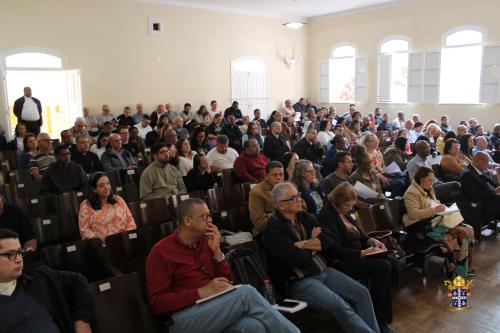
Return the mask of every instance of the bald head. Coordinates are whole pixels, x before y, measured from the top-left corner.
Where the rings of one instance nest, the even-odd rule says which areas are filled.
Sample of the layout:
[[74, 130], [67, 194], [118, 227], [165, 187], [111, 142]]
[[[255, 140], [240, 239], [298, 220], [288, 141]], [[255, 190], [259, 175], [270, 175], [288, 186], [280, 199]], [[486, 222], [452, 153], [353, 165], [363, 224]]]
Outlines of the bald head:
[[415, 147], [417, 154], [418, 155], [423, 158], [424, 158], [430, 155], [430, 147], [429, 143], [424, 140], [420, 140], [415, 143]]

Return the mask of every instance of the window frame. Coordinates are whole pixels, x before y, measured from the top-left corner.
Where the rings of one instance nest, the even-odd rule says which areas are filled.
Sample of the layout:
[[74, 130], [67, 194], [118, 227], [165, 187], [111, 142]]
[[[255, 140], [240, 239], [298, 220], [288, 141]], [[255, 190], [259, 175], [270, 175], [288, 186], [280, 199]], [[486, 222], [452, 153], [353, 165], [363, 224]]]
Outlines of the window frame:
[[[482, 76], [483, 64], [483, 60], [484, 46], [487, 45], [487, 32], [486, 28], [481, 26], [475, 25], [462, 25], [453, 28], [449, 30], [442, 34], [440, 51], [441, 57], [439, 67], [439, 86], [438, 105], [481, 105], [486, 103], [481, 102]], [[452, 102], [448, 101], [444, 102], [441, 102], [441, 95], [443, 78], [442, 71], [442, 67], [443, 59], [442, 57], [444, 49], [452, 49], [464, 47], [469, 47], [472, 46], [480, 46], [482, 50], [479, 73], [479, 85], [478, 102]], [[456, 33], [467, 30], [471, 30], [479, 32], [482, 34], [482, 41], [479, 43], [473, 43], [458, 45], [446, 46], [446, 39], [450, 36]]]
[[[391, 35], [383, 38], [378, 42], [377, 49], [377, 64], [376, 81], [377, 85], [376, 96], [376, 104], [404, 105], [408, 105], [413, 103], [408, 102], [408, 92], [407, 95], [406, 102], [380, 101], [380, 65], [381, 57], [394, 54], [401, 54], [406, 53], [408, 56], [408, 66], [409, 66], [409, 58], [412, 51], [412, 41], [409, 37], [402, 35]], [[408, 49], [405, 51], [398, 51], [387, 53], [382, 53], [382, 46], [386, 43], [393, 40], [402, 40], [408, 42]], [[409, 85], [409, 67], [408, 67], [407, 78], [407, 90]], [[391, 65], [392, 63], [392, 56], [391, 58]]]
[[[329, 98], [329, 104], [344, 104], [357, 103], [356, 90], [356, 62], [358, 58], [358, 47], [356, 44], [349, 42], [343, 42], [335, 45], [331, 47], [328, 60], [332, 68], [329, 69], [329, 74], [333, 73], [333, 61], [339, 59], [354, 59], [354, 87], [353, 85], [354, 93], [354, 100], [345, 101], [335, 100]], [[341, 47], [345, 47], [346, 46], [354, 48], [354, 55], [350, 56], [334, 57], [333, 53], [337, 49]], [[331, 90], [332, 92], [334, 87], [333, 82], [329, 82], [329, 91], [330, 90], [329, 94], [331, 97]], [[329, 81], [331, 80], [330, 75], [329, 76]]]

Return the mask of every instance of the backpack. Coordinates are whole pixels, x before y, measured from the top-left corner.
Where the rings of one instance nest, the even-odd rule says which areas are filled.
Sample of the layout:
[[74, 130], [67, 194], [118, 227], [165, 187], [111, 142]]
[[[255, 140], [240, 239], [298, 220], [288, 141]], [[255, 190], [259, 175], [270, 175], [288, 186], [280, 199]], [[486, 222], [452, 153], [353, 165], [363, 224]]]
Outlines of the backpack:
[[235, 248], [227, 253], [226, 257], [233, 273], [234, 282], [237, 284], [248, 284], [252, 286], [263, 295], [264, 280], [269, 280], [269, 278], [262, 261], [252, 249], [246, 248]]

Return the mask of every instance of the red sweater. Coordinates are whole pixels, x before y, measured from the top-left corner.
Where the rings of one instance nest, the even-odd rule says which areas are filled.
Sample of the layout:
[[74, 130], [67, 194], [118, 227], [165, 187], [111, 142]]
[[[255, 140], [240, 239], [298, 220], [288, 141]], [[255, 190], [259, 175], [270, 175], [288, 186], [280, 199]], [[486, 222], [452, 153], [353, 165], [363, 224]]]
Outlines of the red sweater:
[[247, 152], [242, 152], [239, 157], [235, 160], [233, 168], [237, 175], [243, 182], [247, 182], [256, 183], [260, 182], [264, 179], [265, 175], [265, 170], [267, 163], [266, 157], [260, 154], [256, 156], [251, 156], [245, 153]]
[[231, 268], [225, 259], [218, 264], [213, 258], [213, 251], [209, 248], [206, 238], [200, 240], [196, 247], [185, 245], [178, 236], [176, 231], [156, 244], [152, 249], [146, 261], [146, 272], [148, 289], [151, 306], [156, 315], [172, 314], [194, 304], [199, 298], [197, 289], [203, 287], [216, 277], [225, 277], [231, 281], [232, 277]]

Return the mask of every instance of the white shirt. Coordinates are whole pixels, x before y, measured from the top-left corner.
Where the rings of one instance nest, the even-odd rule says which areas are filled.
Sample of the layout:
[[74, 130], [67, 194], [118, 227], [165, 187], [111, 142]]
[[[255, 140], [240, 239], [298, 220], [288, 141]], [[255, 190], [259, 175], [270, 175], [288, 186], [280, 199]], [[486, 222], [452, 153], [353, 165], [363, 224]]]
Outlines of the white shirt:
[[25, 100], [21, 114], [21, 119], [27, 121], [37, 121], [40, 119], [40, 115], [36, 104], [32, 98], [30, 97], [25, 97], [24, 96]]
[[327, 147], [328, 149], [331, 145], [330, 141], [333, 139], [334, 135], [332, 132], [320, 131], [318, 134], [318, 138], [322, 146], [323, 147]]
[[17, 147], [18, 151], [23, 152], [24, 150], [24, 139], [19, 137], [16, 137], [16, 139]]
[[[189, 171], [193, 168], [193, 158], [190, 158], [192, 159], [183, 156], [179, 156], [179, 163], [177, 167], [177, 168], [182, 177], [186, 176]], [[198, 153], [194, 151], [193, 151], [191, 152], [193, 157]]]
[[90, 147], [90, 151], [98, 155], [99, 159], [101, 158], [102, 154], [106, 151], [106, 147], [104, 147], [98, 148], [96, 144], [95, 144]]
[[17, 280], [13, 280], [13, 281], [5, 283], [0, 283], [0, 295], [9, 296], [11, 296], [13, 293], [15, 289], [17, 284]]
[[394, 129], [398, 128], [401, 129], [405, 129], [405, 120], [401, 120], [398, 118], [397, 118], [392, 121], [393, 130]]
[[235, 161], [238, 156], [237, 151], [232, 148], [228, 147], [228, 151], [224, 154], [220, 154], [215, 147], [206, 155], [210, 165], [214, 166], [220, 169], [232, 169]]
[[152, 131], [152, 129], [150, 125], [144, 127], [141, 125], [135, 127], [138, 129], [138, 135], [143, 139], [145, 139], [147, 134], [148, 133]]

